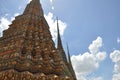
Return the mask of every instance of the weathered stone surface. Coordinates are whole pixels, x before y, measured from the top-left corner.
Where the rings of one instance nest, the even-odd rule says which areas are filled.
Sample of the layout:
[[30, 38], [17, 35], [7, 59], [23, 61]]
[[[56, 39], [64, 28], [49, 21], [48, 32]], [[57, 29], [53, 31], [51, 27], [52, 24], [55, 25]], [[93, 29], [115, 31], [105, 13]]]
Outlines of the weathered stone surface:
[[10, 70], [0, 72], [1, 76], [0, 74], [0, 79], [5, 80], [73, 80], [68, 77], [61, 77], [53, 74], [49, 75], [45, 75], [44, 73], [37, 74], [33, 74], [29, 72], [25, 71], [27, 72], [18, 72], [12, 69]]

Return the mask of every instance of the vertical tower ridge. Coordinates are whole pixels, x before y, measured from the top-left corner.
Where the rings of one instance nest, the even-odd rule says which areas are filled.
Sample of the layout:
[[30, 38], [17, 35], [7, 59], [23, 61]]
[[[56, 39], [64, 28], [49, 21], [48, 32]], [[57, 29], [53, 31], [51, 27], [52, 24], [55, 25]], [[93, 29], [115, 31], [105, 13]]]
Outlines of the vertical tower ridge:
[[68, 44], [67, 42], [67, 46], [68, 58], [68, 66], [71, 73], [74, 79], [75, 80], [77, 80], [76, 77], [74, 70], [72, 65], [71, 58], [69, 50]]
[[69, 49], [68, 44], [67, 42], [67, 47], [68, 59], [68, 63], [71, 64], [72, 64], [71, 61]]

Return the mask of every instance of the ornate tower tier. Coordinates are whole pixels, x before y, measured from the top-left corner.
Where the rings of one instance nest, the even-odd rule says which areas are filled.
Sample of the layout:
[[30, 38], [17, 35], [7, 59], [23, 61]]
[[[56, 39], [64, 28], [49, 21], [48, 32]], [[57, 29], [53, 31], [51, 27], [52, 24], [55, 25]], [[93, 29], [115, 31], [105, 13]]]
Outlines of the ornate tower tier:
[[[73, 73], [70, 68], [67, 61], [65, 54], [65, 52], [59, 48], [56, 48], [54, 42], [53, 42], [51, 34], [49, 30], [49, 27], [44, 17], [44, 14], [40, 3], [39, 0], [32, 0], [27, 6], [25, 10], [22, 15], [15, 17], [15, 19], [9, 27], [8, 29], [3, 32], [3, 37], [0, 38], [0, 79], [3, 80], [76, 80], [76, 79], [73, 75]], [[60, 36], [58, 33], [59, 40], [57, 41], [61, 42]], [[58, 32], [59, 34], [59, 29]]]

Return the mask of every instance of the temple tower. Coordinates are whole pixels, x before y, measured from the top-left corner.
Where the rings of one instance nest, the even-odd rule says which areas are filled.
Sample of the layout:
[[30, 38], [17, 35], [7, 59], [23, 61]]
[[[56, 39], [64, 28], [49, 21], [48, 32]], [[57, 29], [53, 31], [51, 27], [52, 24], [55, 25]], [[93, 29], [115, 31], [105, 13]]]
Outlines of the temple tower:
[[[39, 0], [32, 0], [27, 6], [24, 11], [23, 14], [16, 17], [15, 18], [15, 19], [9, 27], [8, 29], [3, 31], [3, 37], [0, 38], [0, 79], [3, 80], [76, 80], [73, 76], [68, 65], [68, 64], [63, 47], [60, 47], [56, 48], [54, 42], [53, 42], [51, 34], [49, 30], [49, 26], [46, 20], [45, 20], [43, 11]], [[58, 31], [58, 38], [59, 46], [62, 45], [60, 37], [59, 30]]]

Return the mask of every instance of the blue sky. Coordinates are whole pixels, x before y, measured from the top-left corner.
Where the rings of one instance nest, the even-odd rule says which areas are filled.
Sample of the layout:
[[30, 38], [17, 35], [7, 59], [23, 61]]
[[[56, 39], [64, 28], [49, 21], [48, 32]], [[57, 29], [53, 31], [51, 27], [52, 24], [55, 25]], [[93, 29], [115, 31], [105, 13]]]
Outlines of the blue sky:
[[[56, 16], [60, 17], [59, 18], [59, 24], [62, 38], [64, 47], [66, 52], [66, 41], [67, 43], [68, 41], [71, 54], [71, 58], [78, 78], [78, 80], [119, 80], [120, 78], [120, 27], [120, 0], [41, 0], [42, 8], [43, 6], [45, 16], [50, 26], [53, 37], [55, 42], [56, 42], [56, 28], [53, 26], [56, 26]], [[2, 37], [2, 32], [3, 30], [8, 28], [8, 26], [7, 25], [11, 23], [15, 16], [22, 13], [23, 12], [26, 5], [29, 1], [30, 0], [0, 0], [0, 34]]]

